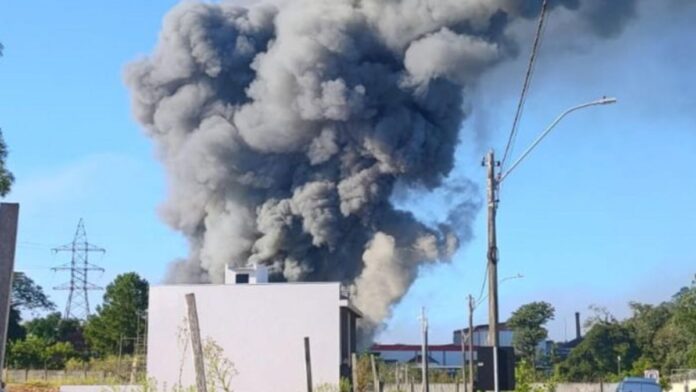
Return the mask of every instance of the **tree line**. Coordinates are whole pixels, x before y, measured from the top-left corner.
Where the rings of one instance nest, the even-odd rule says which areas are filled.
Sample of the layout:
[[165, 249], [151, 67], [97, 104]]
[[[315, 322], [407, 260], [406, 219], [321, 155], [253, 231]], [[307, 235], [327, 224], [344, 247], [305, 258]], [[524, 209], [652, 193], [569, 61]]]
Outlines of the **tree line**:
[[[16, 272], [13, 277], [13, 281], [7, 342], [8, 346], [6, 361], [7, 366], [13, 368], [56, 369], [64, 369], [69, 363], [76, 367], [87, 366], [92, 361], [118, 355], [131, 355], [136, 352], [138, 342], [144, 342], [146, 336], [149, 283], [134, 272], [119, 275], [106, 288], [101, 305], [97, 307], [96, 313], [83, 320], [63, 317], [61, 313], [55, 311], [56, 306], [45, 294], [42, 288], [24, 273]], [[33, 318], [23, 321], [28, 316], [34, 316]]]
[[662, 375], [667, 376], [677, 369], [696, 368], [696, 276], [690, 286], [683, 287], [667, 301], [654, 305], [630, 301], [631, 316], [620, 321], [602, 307], [591, 307], [594, 313], [585, 323], [586, 332], [582, 340], [565, 355], [561, 355], [558, 344], [551, 344], [549, 350], [540, 350], [540, 342], [546, 341], [549, 333], [543, 326], [554, 317], [554, 307], [546, 302], [535, 302], [521, 306], [509, 319], [508, 325], [513, 331], [513, 342], [520, 366], [533, 369], [539, 379], [551, 377], [560, 381], [617, 381], [627, 376], [643, 376], [646, 369], [658, 369]]

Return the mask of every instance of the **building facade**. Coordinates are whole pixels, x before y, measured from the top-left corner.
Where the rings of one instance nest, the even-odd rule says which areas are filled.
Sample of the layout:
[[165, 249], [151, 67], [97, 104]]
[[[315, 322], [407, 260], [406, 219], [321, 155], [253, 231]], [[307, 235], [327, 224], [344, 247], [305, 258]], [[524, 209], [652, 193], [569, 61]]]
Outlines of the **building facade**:
[[305, 391], [307, 387], [304, 345], [304, 338], [309, 336], [313, 385], [338, 385], [341, 375], [350, 376], [350, 354], [356, 350], [356, 321], [361, 315], [341, 294], [340, 283], [266, 283], [265, 272], [252, 268], [228, 271], [226, 278], [230, 284], [214, 285], [175, 285], [155, 286], [150, 289], [147, 372], [149, 378], [155, 381], [159, 388], [187, 387], [195, 385], [193, 358], [188, 328], [185, 295], [189, 293], [195, 294], [201, 337], [205, 345], [213, 343], [222, 349], [222, 355], [234, 365], [235, 373], [230, 383], [233, 390], [247, 392], [287, 391]]
[[[395, 363], [419, 365], [422, 361], [422, 350], [421, 345], [413, 344], [375, 344], [371, 347], [370, 351], [387, 363]], [[461, 346], [453, 344], [443, 344], [439, 345], [428, 345], [428, 359], [429, 367], [433, 368], [460, 369], [465, 357], [468, 364], [469, 359], [468, 352], [462, 353]], [[475, 359], [477, 347], [473, 347]]]
[[[472, 342], [474, 346], [489, 346], [488, 341], [488, 336], [489, 328], [487, 324], [478, 325], [473, 327]], [[504, 323], [500, 323], [498, 327], [499, 337], [499, 347], [513, 347], [513, 331]], [[453, 331], [453, 344], [461, 344], [462, 333], [463, 331], [465, 338], [469, 332], [467, 327], [466, 329]]]

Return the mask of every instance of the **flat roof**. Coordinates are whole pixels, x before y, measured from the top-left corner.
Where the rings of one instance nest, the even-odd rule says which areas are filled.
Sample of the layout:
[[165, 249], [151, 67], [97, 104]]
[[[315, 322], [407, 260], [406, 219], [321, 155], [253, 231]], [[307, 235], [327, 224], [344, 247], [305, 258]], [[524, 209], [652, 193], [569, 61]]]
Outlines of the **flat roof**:
[[[480, 324], [473, 327], [474, 332], [479, 332], [484, 330], [488, 330], [488, 324]], [[500, 322], [498, 326], [499, 331], [512, 331], [507, 325], [505, 322]], [[463, 331], [468, 334], [468, 328], [464, 328], [462, 329], [458, 329], [454, 330], [454, 335], [459, 334]]]

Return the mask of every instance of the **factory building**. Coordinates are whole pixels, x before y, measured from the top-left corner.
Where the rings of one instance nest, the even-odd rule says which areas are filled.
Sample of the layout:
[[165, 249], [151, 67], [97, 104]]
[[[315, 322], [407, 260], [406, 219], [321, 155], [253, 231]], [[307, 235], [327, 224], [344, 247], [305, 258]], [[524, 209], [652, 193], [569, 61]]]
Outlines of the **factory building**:
[[[374, 344], [369, 350], [375, 354], [382, 360], [387, 363], [411, 364], [417, 366], [422, 363], [422, 346], [417, 344]], [[427, 358], [430, 368], [449, 369], [460, 369], [465, 355], [468, 364], [468, 352], [462, 355], [461, 345], [451, 344], [441, 344], [437, 345], [429, 345]], [[479, 348], [474, 346], [474, 360], [476, 357], [475, 351]]]
[[268, 272], [262, 265], [244, 268], [227, 269], [224, 284], [178, 285], [153, 286], [150, 291], [149, 308], [147, 375], [161, 388], [180, 386], [184, 388], [195, 385], [194, 361], [188, 332], [186, 294], [195, 293], [202, 342], [213, 342], [222, 349], [223, 356], [233, 364], [235, 371], [230, 384], [233, 390], [248, 392], [289, 391], [303, 391], [307, 389], [304, 343], [304, 338], [309, 336], [313, 385], [329, 384], [337, 386], [341, 376], [350, 376], [350, 356], [356, 349], [356, 321], [362, 315], [341, 292], [340, 283], [268, 283]]
[[[474, 346], [489, 346], [488, 341], [489, 328], [487, 324], [473, 326], [472, 342]], [[499, 345], [501, 347], [513, 347], [513, 331], [504, 323], [498, 323]], [[462, 331], [466, 337], [469, 332], [467, 327], [466, 329], [453, 331], [453, 343], [457, 345], [461, 344]]]

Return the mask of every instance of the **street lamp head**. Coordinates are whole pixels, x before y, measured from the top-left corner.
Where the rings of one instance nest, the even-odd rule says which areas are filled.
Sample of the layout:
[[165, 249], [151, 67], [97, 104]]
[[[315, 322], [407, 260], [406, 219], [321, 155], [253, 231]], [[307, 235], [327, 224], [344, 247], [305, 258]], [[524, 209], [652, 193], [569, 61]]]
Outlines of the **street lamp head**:
[[599, 104], [612, 104], [617, 102], [617, 99], [614, 97], [607, 97], [605, 96], [603, 97], [596, 102]]

